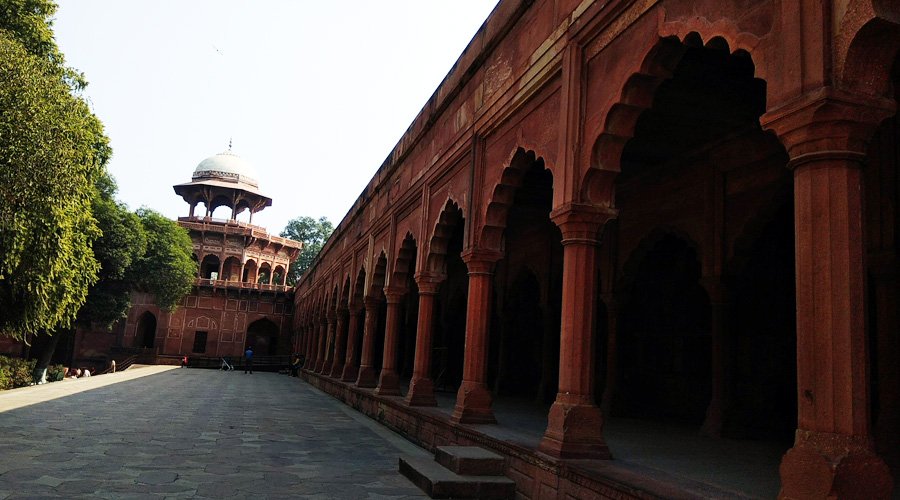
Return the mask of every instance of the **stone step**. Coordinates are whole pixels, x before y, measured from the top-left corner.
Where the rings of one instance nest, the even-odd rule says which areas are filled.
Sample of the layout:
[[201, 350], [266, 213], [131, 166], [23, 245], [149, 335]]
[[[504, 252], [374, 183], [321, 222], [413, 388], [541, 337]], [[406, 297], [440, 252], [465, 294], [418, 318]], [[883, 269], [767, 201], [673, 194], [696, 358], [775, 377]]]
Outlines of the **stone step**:
[[399, 462], [399, 469], [401, 473], [426, 493], [430, 498], [479, 499], [513, 499], [515, 494], [515, 483], [507, 477], [499, 476], [466, 476], [457, 474], [430, 459], [414, 457], [400, 457]]
[[438, 446], [435, 455], [435, 460], [439, 463], [457, 474], [464, 475], [497, 476], [502, 476], [504, 472], [505, 461], [503, 457], [492, 452], [476, 446]]

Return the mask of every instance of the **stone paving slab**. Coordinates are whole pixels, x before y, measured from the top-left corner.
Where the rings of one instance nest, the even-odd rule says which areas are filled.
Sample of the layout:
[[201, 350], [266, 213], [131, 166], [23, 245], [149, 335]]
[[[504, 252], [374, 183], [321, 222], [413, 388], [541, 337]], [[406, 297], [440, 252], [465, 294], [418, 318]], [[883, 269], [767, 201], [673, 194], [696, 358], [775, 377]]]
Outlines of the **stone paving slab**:
[[396, 471], [399, 455], [430, 456], [419, 448], [298, 379], [270, 373], [245, 374], [237, 372], [159, 367], [147, 367], [120, 373], [9, 391], [0, 394], [0, 499], [39, 498], [229, 498], [392, 499], [425, 498], [421, 491]]

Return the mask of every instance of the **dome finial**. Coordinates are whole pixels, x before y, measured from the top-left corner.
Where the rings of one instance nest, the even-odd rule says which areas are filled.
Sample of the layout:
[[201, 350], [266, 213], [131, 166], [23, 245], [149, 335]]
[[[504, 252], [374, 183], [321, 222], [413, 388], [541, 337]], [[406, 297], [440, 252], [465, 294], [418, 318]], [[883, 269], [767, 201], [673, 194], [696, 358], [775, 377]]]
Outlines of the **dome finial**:
[[232, 139], [230, 136], [229, 140], [228, 151], [231, 152], [232, 148]]

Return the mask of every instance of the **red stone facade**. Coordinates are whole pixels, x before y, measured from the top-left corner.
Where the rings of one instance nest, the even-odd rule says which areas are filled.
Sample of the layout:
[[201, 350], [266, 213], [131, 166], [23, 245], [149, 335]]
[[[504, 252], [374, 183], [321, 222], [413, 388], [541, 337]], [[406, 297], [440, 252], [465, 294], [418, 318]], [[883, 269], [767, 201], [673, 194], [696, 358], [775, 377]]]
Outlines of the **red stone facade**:
[[[687, 423], [706, 435], [790, 441], [780, 469], [782, 498], [888, 498], [893, 487], [900, 444], [900, 348], [897, 269], [900, 144], [896, 102], [900, 81], [900, 3], [882, 1], [670, 0], [624, 1], [502, 0], [343, 220], [295, 292], [296, 346], [311, 362], [306, 376], [315, 384], [430, 448], [448, 442], [476, 442], [505, 453], [522, 497], [637, 497], [656, 494], [632, 481], [610, 477], [605, 462], [617, 452], [604, 441], [603, 422], [608, 416]], [[493, 401], [511, 397], [549, 405], [541, 443], [527, 448], [480, 435], [469, 424], [495, 423]], [[420, 409], [435, 404], [435, 389], [457, 391], [455, 408], [449, 416]]]

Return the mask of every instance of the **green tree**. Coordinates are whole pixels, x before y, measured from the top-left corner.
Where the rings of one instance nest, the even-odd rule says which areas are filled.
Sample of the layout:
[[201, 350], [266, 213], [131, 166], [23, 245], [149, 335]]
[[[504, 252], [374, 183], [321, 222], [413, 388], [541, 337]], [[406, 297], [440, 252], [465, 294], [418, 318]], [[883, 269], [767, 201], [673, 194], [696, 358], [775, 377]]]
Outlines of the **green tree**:
[[174, 310], [183, 297], [190, 291], [195, 279], [196, 271], [196, 264], [191, 257], [192, 253], [192, 244], [188, 232], [175, 222], [150, 209], [142, 208], [137, 211], [147, 239], [146, 253], [134, 262], [128, 271], [129, 278], [137, 287], [154, 295], [157, 305], [163, 309]]
[[64, 78], [61, 57], [32, 52], [9, 34], [7, 17], [0, 15], [0, 87], [0, 205], [3, 209], [0, 213], [0, 333], [16, 338], [69, 326], [86, 299], [89, 287], [98, 280], [99, 264], [90, 248], [100, 234], [91, 209], [94, 186], [105, 173], [105, 165], [111, 154], [102, 126], [83, 100], [72, 93], [71, 83]]
[[317, 220], [307, 216], [302, 216], [290, 220], [279, 236], [302, 242], [303, 247], [297, 260], [290, 265], [287, 277], [287, 284], [292, 285], [298, 282], [303, 273], [308, 269], [334, 230], [333, 224], [324, 216]]
[[100, 262], [99, 281], [90, 288], [87, 299], [77, 316], [77, 322], [83, 325], [96, 325], [111, 328], [115, 322], [126, 317], [130, 304], [130, 292], [138, 285], [130, 280], [129, 268], [146, 254], [147, 246], [147, 238], [140, 218], [123, 204], [114, 199], [114, 183], [110, 180], [106, 189], [100, 188], [92, 203], [92, 210], [102, 234], [93, 246], [94, 256]]

